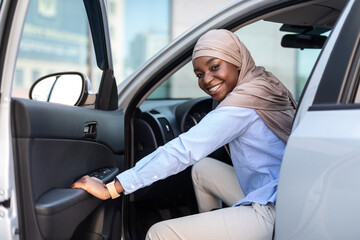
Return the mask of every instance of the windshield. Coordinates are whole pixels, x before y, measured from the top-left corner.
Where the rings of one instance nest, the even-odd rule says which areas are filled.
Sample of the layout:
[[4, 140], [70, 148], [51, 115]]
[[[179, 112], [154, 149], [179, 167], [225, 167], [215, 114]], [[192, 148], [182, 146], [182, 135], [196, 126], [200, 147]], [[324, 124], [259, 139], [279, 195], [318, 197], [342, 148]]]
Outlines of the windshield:
[[[266, 70], [273, 73], [292, 93], [297, 101], [298, 100], [314, 65], [320, 53], [321, 49], [307, 49], [301, 50], [293, 48], [285, 48], [281, 46], [281, 42], [284, 32], [279, 31], [282, 24], [265, 21], [258, 21], [242, 28], [235, 32], [249, 50], [257, 66], [264, 66]], [[168, 99], [191, 98], [201, 97], [205, 95], [198, 86], [197, 80], [194, 74], [191, 61], [180, 69], [167, 80], [150, 95], [148, 99]], [[265, 39], [263, 36], [267, 36]]]

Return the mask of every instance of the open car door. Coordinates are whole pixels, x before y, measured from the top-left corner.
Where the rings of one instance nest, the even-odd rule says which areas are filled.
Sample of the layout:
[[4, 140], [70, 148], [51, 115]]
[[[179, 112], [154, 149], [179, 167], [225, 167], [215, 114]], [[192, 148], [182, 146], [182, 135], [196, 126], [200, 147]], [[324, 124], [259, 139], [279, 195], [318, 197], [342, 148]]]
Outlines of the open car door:
[[[2, 140], [11, 139], [3, 147], [2, 160], [7, 171], [3, 182], [7, 185], [1, 202], [6, 204], [9, 214], [18, 214], [19, 222], [10, 223], [6, 226], [14, 230], [8, 232], [6, 239], [20, 236], [20, 239], [118, 239], [121, 231], [120, 212], [121, 198], [115, 201], [102, 201], [90, 195], [83, 190], [70, 188], [73, 182], [85, 174], [90, 174], [102, 178], [105, 182], [113, 179], [123, 167], [124, 142], [123, 137], [123, 112], [117, 109], [117, 93], [112, 64], [105, 4], [105, 0], [26, 1], [3, 1], [2, 6], [1, 24], [2, 30], [0, 66], [1, 84], [1, 126], [5, 136]], [[16, 97], [17, 84], [26, 82], [25, 75], [20, 73], [35, 64], [39, 68], [38, 75], [52, 74], [46, 79], [55, 79], [50, 88], [54, 95], [57, 79], [73, 73], [80, 81], [80, 91], [76, 107], [52, 102], [48, 91], [48, 98], [36, 101], [21, 97]], [[57, 94], [64, 98], [76, 84], [70, 78], [67, 90], [58, 89]], [[90, 77], [90, 81], [97, 87], [92, 90], [98, 94], [91, 94], [90, 85], [85, 73]], [[85, 17], [80, 22], [77, 17], [81, 14]], [[96, 72], [92, 71], [92, 63], [97, 68]], [[13, 92], [11, 84], [14, 73]], [[98, 84], [92, 80], [99, 77]]]
[[[294, 122], [293, 131], [289, 139], [284, 156], [280, 174], [277, 202], [277, 214], [275, 234], [275, 239], [357, 239], [360, 235], [360, 230], [357, 223], [356, 216], [360, 211], [358, 205], [360, 195], [357, 190], [360, 186], [360, 177], [358, 173], [360, 166], [359, 156], [360, 152], [359, 124], [360, 110], [359, 90], [360, 76], [360, 50], [359, 43], [360, 29], [359, 25], [360, 17], [360, 2], [350, 0], [347, 4], [339, 18], [325, 46], [309, 80], [308, 85], [300, 102], [297, 115]], [[345, 204], [342, 208], [340, 202]]]

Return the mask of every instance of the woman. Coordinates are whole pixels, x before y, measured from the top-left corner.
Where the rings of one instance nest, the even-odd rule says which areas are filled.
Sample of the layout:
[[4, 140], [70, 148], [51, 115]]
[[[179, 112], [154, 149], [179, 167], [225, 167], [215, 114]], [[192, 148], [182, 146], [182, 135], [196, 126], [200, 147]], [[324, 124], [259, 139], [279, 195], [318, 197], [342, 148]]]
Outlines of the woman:
[[[184, 170], [187, 166], [197, 163], [193, 168], [192, 175], [200, 214], [169, 220], [155, 224], [148, 232], [147, 239], [271, 239], [275, 218], [275, 203], [279, 172], [284, 149], [290, 132], [296, 104], [291, 94], [276, 77], [262, 67], [256, 67], [250, 53], [234, 33], [226, 30], [211, 30], [199, 39], [194, 49], [192, 60], [194, 69], [200, 88], [212, 97], [215, 101], [220, 102], [217, 108], [209, 113], [199, 124], [139, 161], [136, 166], [118, 175], [114, 183], [106, 186], [100, 181], [86, 176], [74, 184], [73, 188], [82, 188], [99, 198], [104, 199], [115, 197], [122, 192], [129, 194], [156, 181]], [[204, 157], [225, 144], [229, 145], [234, 168], [213, 159]], [[221, 206], [221, 200], [231, 207], [210, 211]]]

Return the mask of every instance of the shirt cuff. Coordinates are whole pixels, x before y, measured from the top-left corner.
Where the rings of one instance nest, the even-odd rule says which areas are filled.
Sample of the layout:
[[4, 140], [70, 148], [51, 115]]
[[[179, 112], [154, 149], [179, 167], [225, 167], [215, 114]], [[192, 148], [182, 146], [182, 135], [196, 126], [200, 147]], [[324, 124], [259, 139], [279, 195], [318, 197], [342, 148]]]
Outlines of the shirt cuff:
[[124, 190], [124, 194], [126, 195], [134, 192], [139, 189], [143, 187], [143, 183], [141, 181], [137, 176], [137, 174], [132, 170], [134, 169], [129, 169], [119, 174], [116, 178], [118, 179]]

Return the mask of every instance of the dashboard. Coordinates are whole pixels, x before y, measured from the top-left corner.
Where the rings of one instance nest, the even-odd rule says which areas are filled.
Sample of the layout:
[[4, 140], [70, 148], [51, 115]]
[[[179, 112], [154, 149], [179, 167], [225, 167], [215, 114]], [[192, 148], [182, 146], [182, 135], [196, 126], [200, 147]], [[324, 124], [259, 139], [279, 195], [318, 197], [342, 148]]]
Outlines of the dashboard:
[[156, 149], [158, 147], [165, 144], [181, 134], [187, 131], [192, 127], [199, 123], [205, 115], [213, 109], [213, 100], [209, 97], [204, 97], [188, 100], [146, 100], [139, 108], [134, 121], [134, 135], [135, 161], [139, 160]]
[[213, 103], [212, 99], [208, 98], [203, 98], [201, 99], [197, 99], [192, 101], [186, 102], [182, 104], [177, 106], [176, 111], [177, 118], [180, 124], [181, 131], [184, 132], [188, 131], [189, 129], [199, 123], [203, 117], [204, 118], [212, 109]]
[[[205, 97], [188, 100], [145, 100], [137, 110], [133, 122], [133, 136], [134, 164], [142, 158], [155, 151], [158, 147], [163, 145], [185, 132], [200, 122], [204, 116], [213, 109], [213, 100], [209, 97]], [[191, 176], [191, 166], [183, 171], [152, 184], [133, 193], [130, 203], [137, 209], [137, 215], [136, 219], [143, 219], [142, 212], [150, 212], [155, 213], [160, 209], [171, 208], [169, 218], [173, 218], [198, 213], [198, 209]], [[208, 156], [230, 164], [231, 161], [224, 148], [220, 148]], [[168, 218], [160, 218], [159, 220], [164, 220]]]

